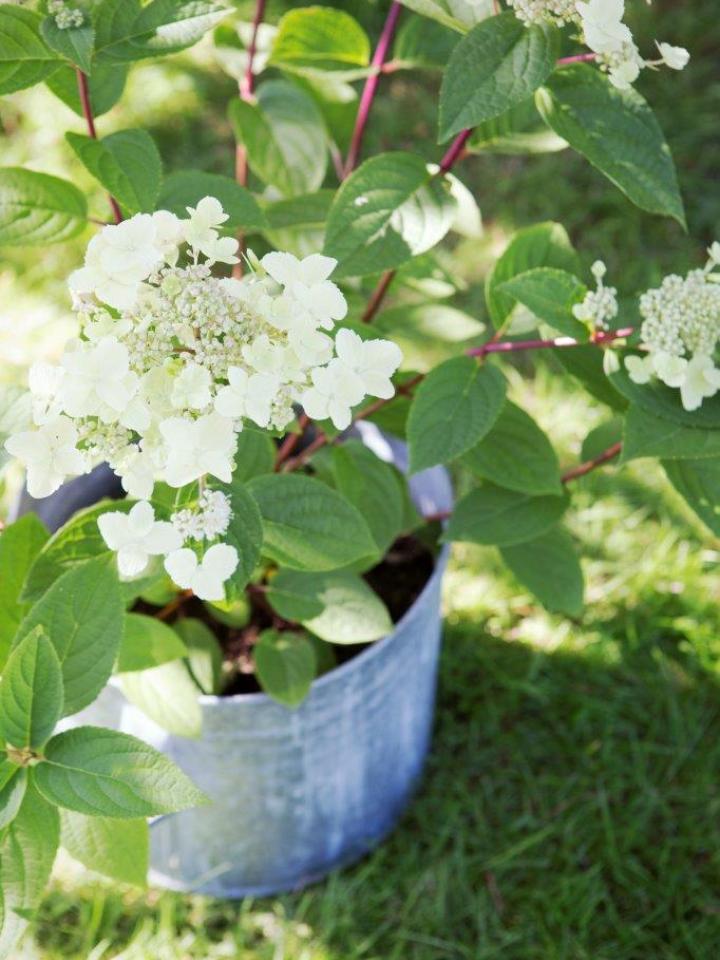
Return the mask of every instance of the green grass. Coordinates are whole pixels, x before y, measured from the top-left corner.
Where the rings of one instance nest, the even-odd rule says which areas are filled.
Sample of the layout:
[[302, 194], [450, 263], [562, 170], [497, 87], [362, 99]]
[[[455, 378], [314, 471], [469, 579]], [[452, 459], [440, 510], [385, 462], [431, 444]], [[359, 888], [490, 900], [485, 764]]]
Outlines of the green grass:
[[[509, 960], [715, 960], [720, 954], [720, 641], [718, 546], [664, 481], [660, 470], [643, 461], [620, 470], [610, 467], [576, 483], [570, 526], [582, 545], [588, 588], [588, 611], [578, 623], [547, 615], [510, 579], [493, 550], [457, 547], [446, 587], [447, 623], [435, 741], [421, 790], [397, 831], [375, 855], [299, 895], [235, 904], [152, 891], [143, 893], [105, 883], [64, 863], [17, 958], [52, 960]], [[655, 282], [663, 271], [696, 265], [720, 222], [720, 191], [716, 183], [720, 24], [710, 0], [690, 4], [657, 0], [649, 10], [638, 0], [632, 5], [649, 49], [656, 21], [664, 24], [661, 38], [690, 47], [694, 60], [684, 74], [644, 75], [640, 88], [657, 109], [675, 155], [688, 207], [690, 232], [636, 210], [597, 173], [570, 152], [545, 158], [470, 158], [457, 170], [481, 203], [488, 233], [484, 242], [459, 245], [455, 259], [471, 284], [465, 307], [482, 313], [482, 275], [514, 227], [548, 217], [565, 223], [587, 263], [602, 255], [623, 293]], [[232, 165], [230, 133], [221, 113], [230, 88], [198, 57], [194, 69], [139, 67], [125, 105], [99, 121], [103, 132], [137, 123], [151, 127], [170, 169], [195, 164], [230, 174]], [[0, 335], [7, 378], [66, 333], [62, 276], [81, 253], [81, 241], [42, 256], [12, 253], [0, 269]], [[510, 370], [511, 391], [550, 432], [565, 463], [576, 461], [584, 435], [608, 415], [543, 360], [534, 381]], [[82, 126], [46, 95], [32, 92], [2, 106], [4, 164], [28, 161], [49, 172], [79, 174], [59, 139], [61, 128]], [[412, 76], [384, 79], [367, 142], [367, 155], [381, 149], [417, 149], [434, 158], [435, 91]], [[378, 7], [358, 0], [344, 5], [377, 24]], [[105, 200], [97, 189], [92, 200], [99, 211]]]

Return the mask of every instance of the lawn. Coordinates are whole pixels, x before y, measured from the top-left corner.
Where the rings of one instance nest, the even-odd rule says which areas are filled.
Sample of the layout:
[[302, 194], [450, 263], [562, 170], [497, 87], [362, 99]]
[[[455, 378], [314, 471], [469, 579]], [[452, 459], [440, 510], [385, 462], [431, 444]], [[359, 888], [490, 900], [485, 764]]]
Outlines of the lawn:
[[[17, 960], [217, 960], [715, 960], [720, 954], [720, 623], [718, 612], [720, 547], [646, 460], [624, 467], [608, 467], [576, 482], [571, 530], [584, 545], [588, 606], [578, 623], [546, 614], [523, 593], [491, 549], [456, 547], [445, 593], [447, 620], [434, 747], [416, 799], [391, 839], [368, 859], [317, 886], [290, 896], [235, 904], [150, 890], [143, 893], [88, 877], [64, 861]], [[463, 307], [482, 313], [482, 276], [514, 227], [549, 217], [565, 223], [587, 263], [602, 255], [622, 293], [656, 281], [663, 271], [696, 265], [720, 218], [720, 188], [716, 180], [720, 26], [710, 0], [689, 5], [657, 1], [649, 11], [637, 4], [650, 43], [655, 20], [663, 20], [662, 38], [689, 46], [696, 60], [684, 74], [649, 76], [641, 87], [659, 114], [676, 157], [688, 204], [689, 232], [637, 211], [579, 158], [568, 153], [539, 158], [471, 157], [458, 170], [481, 203], [487, 231], [483, 241], [463, 241], [450, 262], [468, 281]], [[218, 104], [231, 93], [200, 51], [192, 59], [194, 72], [138, 67], [126, 106], [104, 126], [148, 125], [172, 168], [186, 165], [192, 151], [202, 150], [207, 168], [230, 173], [230, 139], [219, 109], [202, 114], [206, 95]], [[0, 379], [17, 378], [30, 355], [52, 352], [65, 334], [61, 278], [82, 247], [80, 243], [51, 250], [40, 265], [24, 253], [12, 254], [0, 271], [0, 341], [6, 360]], [[512, 397], [531, 401], [529, 410], [552, 435], [564, 463], [577, 462], [583, 437], [610, 415], [573, 386], [551, 359], [543, 358], [532, 382], [524, 366], [509, 370]], [[6, 164], [44, 157], [35, 167], [62, 173], [68, 154], [56, 142], [66, 117], [44, 93], [18, 96], [1, 108]], [[434, 88], [399, 74], [385, 82], [367, 149], [406, 147], [427, 135], [427, 155], [433, 155]]]

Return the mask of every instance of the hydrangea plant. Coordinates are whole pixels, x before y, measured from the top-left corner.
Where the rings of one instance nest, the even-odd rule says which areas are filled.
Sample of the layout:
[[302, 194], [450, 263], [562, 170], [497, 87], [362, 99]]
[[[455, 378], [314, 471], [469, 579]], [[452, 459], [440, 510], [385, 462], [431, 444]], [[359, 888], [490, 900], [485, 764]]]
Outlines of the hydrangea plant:
[[[103, 462], [117, 474], [127, 497], [81, 510], [52, 536], [32, 514], [6, 527], [0, 538], [0, 867], [3, 895], [0, 956], [9, 956], [44, 887], [60, 844], [84, 864], [122, 880], [142, 883], [147, 865], [147, 818], [204, 800], [172, 762], [132, 737], [96, 727], [62, 725], [113, 683], [156, 722], [183, 736], [199, 734], [198, 693], [221, 693], [236, 674], [255, 674], [262, 689], [290, 708], [299, 705], [317, 674], [333, 667], [336, 647], [372, 643], [393, 629], [389, 610], [364, 577], [402, 537], [495, 545], [518, 580], [548, 608], [574, 618], [583, 610], [583, 577], [574, 542], [563, 526], [575, 479], [611, 461], [660, 457], [669, 479], [715, 535], [719, 533], [720, 411], [718, 243], [687, 277], [672, 276], [634, 298], [620, 295], [599, 259], [587, 279], [562, 226], [547, 222], [518, 231], [485, 282], [488, 327], [442, 302], [455, 291], [452, 269], [433, 252], [448, 235], [477, 236], [483, 227], [476, 201], [456, 173], [475, 153], [573, 148], [641, 209], [685, 223], [671, 152], [649, 105], [633, 87], [643, 68], [685, 68], [688, 52], [663, 41], [646, 61], [632, 36], [623, 0], [410, 0], [390, 3], [374, 47], [359, 20], [331, 5], [293, 8], [272, 26], [259, 0], [251, 24], [215, 0], [51, 0], [0, 6], [0, 96], [43, 83], [84, 121], [86, 133], [68, 132], [67, 147], [108, 194], [107, 210], [89, 210], [86, 196], [69, 180], [25, 169], [0, 167], [0, 245], [48, 246], [88, 231], [87, 252], [67, 284], [78, 331], [57, 362], [33, 365], [26, 394], [8, 391], [0, 416], [5, 451], [25, 465], [29, 494], [42, 499]], [[166, 174], [153, 138], [140, 128], [99, 135], [97, 119], [115, 106], [133, 63], [178, 53], [201, 41], [239, 85], [227, 116], [237, 144], [226, 175], [186, 169]], [[603, 447], [588, 437], [586, 459], [561, 471], [551, 440], [512, 398], [502, 369], [518, 351], [554, 351], [568, 373], [610, 409]], [[439, 160], [428, 143], [363, 159], [364, 136], [383, 74], [400, 70], [442, 73], [438, 110]], [[370, 421], [407, 442], [410, 476], [441, 464], [462, 472], [467, 489], [450, 513], [422, 515], [410, 498], [407, 477], [352, 432], [359, 421]], [[232, 663], [223, 665], [222, 632], [234, 642]]]

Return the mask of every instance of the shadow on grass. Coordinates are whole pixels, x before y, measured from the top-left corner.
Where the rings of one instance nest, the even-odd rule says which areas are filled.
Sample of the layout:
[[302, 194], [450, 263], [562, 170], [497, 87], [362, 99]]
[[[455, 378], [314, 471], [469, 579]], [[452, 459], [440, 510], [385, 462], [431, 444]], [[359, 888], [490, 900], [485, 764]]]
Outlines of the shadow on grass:
[[97, 957], [145, 958], [238, 957], [244, 960], [519, 960], [679, 960], [685, 958], [716, 960], [720, 943], [720, 696], [717, 683], [692, 660], [674, 655], [677, 648], [634, 644], [625, 659], [610, 663], [610, 643], [587, 648], [582, 654], [548, 653], [487, 637], [478, 626], [461, 625], [447, 631], [435, 744], [421, 790], [397, 831], [382, 848], [360, 864], [296, 896], [238, 904], [165, 894], [136, 895], [98, 886], [53, 892], [45, 902], [35, 933], [47, 956], [84, 957], [104, 939], [108, 948]]

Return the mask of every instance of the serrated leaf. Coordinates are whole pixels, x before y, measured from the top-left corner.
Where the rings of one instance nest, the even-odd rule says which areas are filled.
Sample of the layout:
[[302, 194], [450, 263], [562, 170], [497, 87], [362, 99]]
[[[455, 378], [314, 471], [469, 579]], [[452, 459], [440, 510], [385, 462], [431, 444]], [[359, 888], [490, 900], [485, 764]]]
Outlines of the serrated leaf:
[[174, 660], [156, 667], [119, 675], [118, 679], [123, 693], [128, 700], [163, 729], [174, 735], [198, 739], [202, 731], [202, 713], [198, 700], [201, 691], [191, 677], [184, 661]]
[[295, 85], [285, 80], [265, 81], [257, 90], [257, 103], [249, 103], [238, 98], [231, 102], [229, 112], [238, 142], [246, 149], [251, 170], [267, 185], [275, 187], [286, 197], [315, 191], [322, 185], [327, 166], [327, 139], [322, 117], [313, 99]]
[[254, 477], [273, 472], [276, 453], [276, 447], [268, 434], [245, 426], [242, 431], [237, 437], [237, 444], [235, 457], [236, 467], [233, 473], [234, 481], [245, 482]]
[[58, 68], [62, 62], [58, 55], [45, 43], [40, 34], [40, 26], [43, 18], [35, 11], [7, 3], [0, 5], [0, 95], [4, 95], [29, 87], [46, 79]]
[[14, 747], [36, 749], [42, 747], [52, 734], [57, 723], [62, 715], [64, 698], [61, 665], [54, 647], [45, 635], [42, 627], [36, 627], [15, 647], [5, 667], [0, 685], [0, 740]]
[[376, 546], [366, 522], [357, 509], [338, 493], [317, 479], [291, 474], [274, 474], [255, 478], [248, 483], [248, 490], [256, 501], [263, 519], [264, 535], [263, 553], [276, 562], [293, 569], [319, 572], [346, 566], [375, 553]]
[[720, 459], [703, 459], [699, 460], [663, 460], [662, 465], [671, 483], [697, 515], [713, 534], [720, 537]]
[[[94, 117], [100, 116], [109, 110], [119, 101], [124, 89], [128, 71], [127, 66], [101, 63], [94, 65], [92, 74], [88, 78], [88, 85], [90, 102]], [[64, 103], [79, 116], [83, 116], [83, 109], [78, 90], [78, 84], [75, 69], [67, 64], [62, 64], [46, 81], [48, 88]]]
[[583, 300], [587, 292], [586, 286], [573, 275], [565, 271], [547, 267], [540, 267], [520, 274], [503, 283], [497, 288], [499, 293], [509, 295], [528, 309], [540, 320], [545, 322], [560, 334], [583, 340], [588, 338], [588, 329], [572, 314], [572, 307]]
[[365, 643], [377, 640], [391, 632], [393, 625], [385, 605], [363, 579], [356, 574], [340, 572], [313, 574], [282, 570], [271, 580], [267, 597], [272, 606], [282, 617], [300, 623], [321, 639], [335, 644], [348, 644]]
[[149, 834], [147, 820], [120, 820], [94, 816], [88, 816], [68, 810], [61, 810], [61, 845], [71, 856], [85, 867], [118, 881], [141, 887], [146, 885], [149, 862]]
[[504, 403], [506, 384], [503, 376], [497, 368], [486, 364], [481, 366], [472, 357], [457, 357], [445, 362], [430, 372], [417, 389], [410, 410], [407, 429], [411, 473], [453, 460], [469, 450], [489, 432], [497, 419]]
[[368, 67], [370, 55], [370, 43], [366, 33], [354, 17], [342, 10], [318, 6], [310, 6], [289, 11], [281, 18], [270, 54], [269, 65], [300, 73], [328, 72], [354, 78], [363, 74], [362, 68]]
[[379, 555], [383, 555], [402, 530], [404, 514], [402, 490], [400, 480], [390, 465], [382, 461], [360, 441], [350, 439], [332, 450], [332, 467], [336, 488], [364, 517], [374, 539]]
[[566, 149], [569, 145], [544, 123], [535, 105], [534, 97], [518, 104], [498, 117], [485, 121], [474, 128], [471, 136], [466, 145], [466, 149], [473, 153], [487, 153], [501, 155], [518, 156], [552, 153]]
[[182, 170], [173, 173], [166, 177], [162, 185], [157, 205], [159, 209], [166, 209], [183, 218], [188, 216], [187, 207], [195, 207], [206, 195], [218, 198], [229, 218], [223, 226], [230, 231], [241, 229], [248, 231], [260, 229], [266, 225], [265, 217], [253, 195], [245, 188], [229, 177], [200, 171]]
[[574, 617], [580, 616], [583, 608], [584, 581], [581, 567], [571, 537], [561, 527], [555, 527], [540, 537], [515, 546], [506, 546], [501, 549], [502, 558], [520, 582], [532, 592], [547, 609]]
[[[15, 818], [19, 811], [26, 793], [28, 780], [28, 773], [26, 768], [22, 768], [9, 761], [4, 751], [0, 751], [0, 834]], [[2, 925], [0, 920], [0, 929]]]
[[439, 142], [444, 142], [461, 131], [503, 114], [513, 106], [526, 100], [547, 78], [554, 68], [559, 52], [559, 34], [556, 28], [547, 23], [525, 26], [512, 10], [480, 22], [455, 47], [444, 75], [440, 96], [439, 119]]
[[230, 484], [224, 484], [213, 482], [212, 487], [222, 492], [230, 499], [231, 509], [231, 519], [227, 530], [223, 537], [223, 541], [236, 549], [238, 556], [238, 566], [226, 584], [226, 599], [231, 600], [243, 595], [244, 589], [259, 562], [263, 543], [263, 526], [261, 514], [256, 503], [244, 483], [235, 476]]
[[631, 405], [626, 414], [623, 432], [623, 447], [621, 457], [621, 462], [644, 457], [656, 457], [668, 460], [690, 460], [710, 458], [720, 458], [720, 431], [687, 426], [655, 416], [637, 405]]
[[401, 0], [404, 6], [424, 16], [432, 19], [459, 32], [464, 33], [476, 23], [496, 13], [492, 0], [475, 0], [471, 3], [459, 3], [455, 0]]
[[486, 282], [485, 297], [489, 313], [496, 330], [504, 325], [512, 316], [516, 306], [515, 299], [499, 289], [502, 285], [516, 276], [536, 268], [547, 267], [574, 273], [579, 270], [579, 262], [566, 231], [559, 223], [547, 222], [522, 229], [515, 234], [495, 265]]
[[27, 926], [27, 916], [36, 908], [51, 873], [59, 842], [59, 812], [41, 797], [30, 782], [19, 813], [0, 840], [0, 862], [2, 866], [2, 891], [5, 909], [0, 926], [0, 957], [11, 957], [13, 948]]
[[165, 756], [135, 737], [102, 728], [85, 726], [61, 733], [50, 741], [45, 752], [46, 759], [34, 768], [34, 780], [40, 792], [51, 803], [83, 814], [129, 819], [179, 811], [205, 802], [206, 798], [177, 766]]
[[25, 579], [36, 558], [49, 536], [48, 531], [36, 515], [28, 514], [6, 528], [0, 534], [0, 674], [3, 669], [12, 644], [12, 640], [23, 617], [29, 608], [20, 598]]
[[620, 91], [597, 67], [584, 64], [572, 64], [554, 74], [536, 97], [537, 106], [548, 125], [577, 151], [581, 153], [639, 207], [649, 212], [672, 217], [685, 227], [685, 216], [671, 153], [655, 115], [640, 94], [632, 88]]
[[152, 137], [143, 129], [120, 130], [101, 139], [97, 139], [68, 132], [66, 137], [72, 149], [91, 174], [131, 213], [154, 211], [160, 189], [162, 177], [162, 166], [160, 156]]
[[567, 508], [568, 496], [534, 496], [505, 489], [491, 484], [485, 483], [459, 500], [450, 519], [445, 536], [445, 540], [467, 542], [505, 547], [523, 543], [540, 537], [554, 526]]
[[474, 473], [494, 483], [519, 492], [537, 495], [558, 495], [562, 493], [559, 464], [554, 450], [547, 436], [524, 410], [508, 401], [503, 408], [492, 429], [483, 439], [462, 457], [462, 462]]
[[403, 355], [401, 370], [425, 373], [444, 361], [463, 352], [469, 347], [478, 345], [480, 336], [485, 328], [484, 324], [464, 312], [441, 303], [422, 303], [418, 304], [407, 304], [381, 312], [373, 321], [372, 328], [383, 336], [392, 340], [401, 348]]
[[41, 35], [49, 47], [64, 58], [69, 60], [86, 74], [90, 74], [92, 69], [92, 58], [95, 34], [93, 26], [88, 22], [78, 27], [60, 28], [57, 24], [54, 16], [48, 16], [41, 22], [40, 29]]
[[228, 15], [230, 9], [224, 5], [206, 0], [154, 0], [142, 7], [137, 0], [102, 0], [95, 7], [93, 13], [96, 30], [96, 55], [101, 60], [125, 62], [175, 53], [192, 45]]
[[119, 582], [113, 565], [105, 558], [97, 558], [69, 570], [55, 581], [22, 621], [15, 639], [16, 646], [38, 626], [42, 627], [55, 649], [61, 664], [65, 694], [64, 715], [73, 714], [92, 702], [110, 677], [122, 636], [124, 608]]
[[456, 210], [456, 204], [446, 178], [432, 176], [422, 158], [413, 154], [397, 152], [379, 155], [365, 162], [344, 181], [336, 196], [328, 216], [324, 253], [339, 260], [334, 276], [359, 276], [396, 267], [435, 246], [450, 229]]
[[316, 659], [313, 645], [307, 638], [299, 634], [266, 629], [260, 635], [254, 649], [254, 656], [257, 677], [264, 692], [283, 705], [292, 708], [297, 707], [307, 696], [316, 673]]
[[720, 428], [720, 394], [705, 400], [697, 410], [689, 411], [685, 410], [682, 404], [679, 390], [668, 387], [657, 379], [642, 385], [633, 382], [621, 362], [620, 368], [608, 375], [609, 382], [627, 400], [653, 416], [684, 426], [714, 430]]
[[176, 632], [157, 618], [135, 613], [125, 614], [123, 635], [118, 655], [116, 669], [118, 673], [123, 673], [145, 670], [186, 656], [188, 651]]
[[202, 621], [192, 618], [186, 617], [177, 621], [173, 627], [187, 647], [187, 666], [194, 681], [202, 692], [210, 695], [219, 693], [222, 679], [223, 652], [218, 640], [209, 628]]
[[45, 174], [19, 168], [0, 168], [0, 245], [42, 245], [64, 241], [82, 231], [87, 223], [87, 204], [84, 195], [69, 181]]

